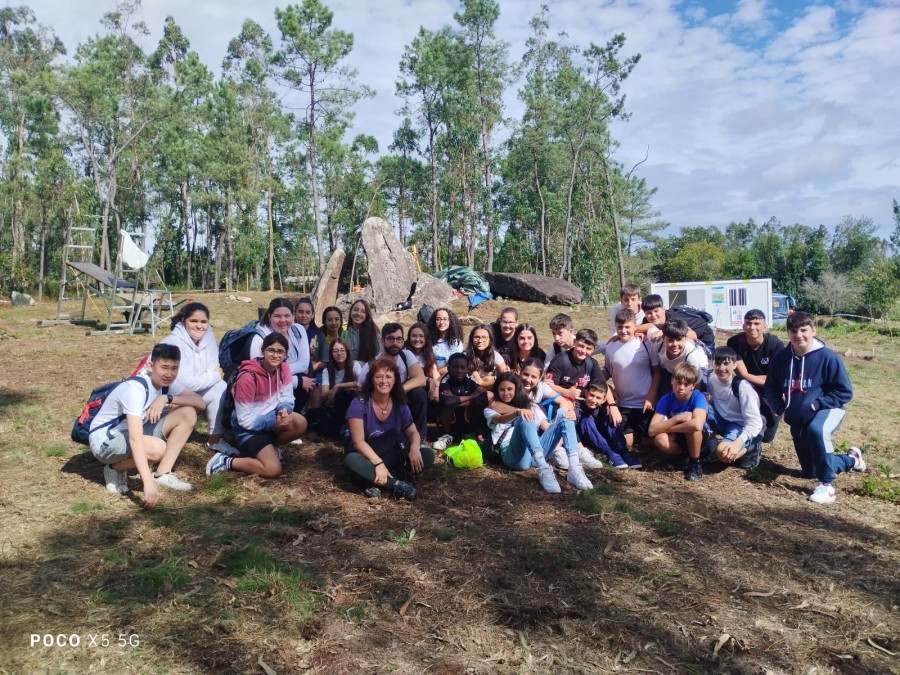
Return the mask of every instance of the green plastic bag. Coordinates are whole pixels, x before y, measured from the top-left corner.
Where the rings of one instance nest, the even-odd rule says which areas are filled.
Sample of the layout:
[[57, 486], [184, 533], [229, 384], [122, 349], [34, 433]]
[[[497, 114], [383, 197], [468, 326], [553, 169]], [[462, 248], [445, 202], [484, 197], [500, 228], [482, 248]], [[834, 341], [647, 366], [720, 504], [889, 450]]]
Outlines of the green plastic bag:
[[458, 468], [466, 468], [471, 469], [483, 466], [483, 459], [481, 450], [477, 442], [473, 439], [465, 439], [458, 445], [450, 447], [445, 450], [445, 454], [453, 465]]

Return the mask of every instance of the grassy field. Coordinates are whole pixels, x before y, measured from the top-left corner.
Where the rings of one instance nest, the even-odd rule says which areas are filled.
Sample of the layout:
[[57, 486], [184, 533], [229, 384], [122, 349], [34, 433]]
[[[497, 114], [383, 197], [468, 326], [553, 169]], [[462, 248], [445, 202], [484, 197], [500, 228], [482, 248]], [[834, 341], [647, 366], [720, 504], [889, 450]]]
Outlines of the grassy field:
[[[838, 503], [826, 508], [806, 502], [811, 482], [801, 479], [786, 428], [766, 450], [760, 467], [750, 472], [728, 469], [709, 472], [699, 484], [689, 484], [648, 455], [645, 471], [592, 473], [595, 489], [578, 494], [565, 484], [561, 495], [544, 495], [533, 472], [517, 474], [493, 466], [467, 472], [439, 463], [418, 484], [421, 496], [415, 503], [365, 499], [347, 480], [337, 445], [317, 437], [287, 448], [285, 477], [269, 481], [229, 474], [205, 478], [204, 430], [198, 427], [175, 469], [196, 488], [188, 495], [164, 491], [158, 508], [142, 510], [138, 494], [124, 499], [105, 492], [98, 462], [68, 438], [71, 425], [92, 387], [127, 375], [154, 343], [152, 336], [88, 336], [77, 326], [37, 327], [37, 320], [55, 315], [55, 304], [0, 309], [0, 673], [368, 673], [827, 672], [900, 673], [900, 509], [900, 458], [896, 438], [900, 424], [900, 359], [894, 333], [846, 325], [820, 329], [820, 337], [844, 356], [856, 393], [836, 442], [864, 446], [869, 472], [838, 477]], [[217, 335], [249, 319], [272, 295], [250, 292], [251, 304], [205, 294]], [[542, 345], [550, 341], [546, 323], [561, 308], [517, 303], [524, 318], [538, 325]], [[606, 331], [608, 311], [583, 307], [570, 310], [576, 324]], [[473, 314], [494, 320], [502, 303], [488, 301]]]

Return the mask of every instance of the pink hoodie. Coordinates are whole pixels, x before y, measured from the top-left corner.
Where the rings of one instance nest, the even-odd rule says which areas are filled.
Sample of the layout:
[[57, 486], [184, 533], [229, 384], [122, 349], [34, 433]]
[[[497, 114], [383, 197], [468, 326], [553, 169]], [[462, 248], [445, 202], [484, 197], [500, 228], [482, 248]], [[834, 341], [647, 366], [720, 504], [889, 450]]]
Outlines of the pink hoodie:
[[289, 412], [293, 412], [294, 398], [290, 368], [286, 362], [282, 362], [277, 370], [270, 374], [263, 367], [260, 359], [252, 359], [243, 362], [239, 368], [239, 372], [232, 390], [235, 406], [233, 418], [241, 428], [252, 431], [274, 429], [275, 414], [281, 409], [285, 409]]

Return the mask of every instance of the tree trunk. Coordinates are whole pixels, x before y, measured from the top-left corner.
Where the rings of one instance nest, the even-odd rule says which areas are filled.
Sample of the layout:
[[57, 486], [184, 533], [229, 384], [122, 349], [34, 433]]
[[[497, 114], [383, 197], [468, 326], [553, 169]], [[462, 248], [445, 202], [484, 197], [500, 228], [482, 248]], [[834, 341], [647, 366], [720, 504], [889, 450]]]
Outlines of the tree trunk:
[[313, 81], [310, 81], [310, 109], [309, 142], [310, 174], [312, 194], [312, 200], [318, 253], [319, 275], [323, 273], [325, 268], [324, 247], [321, 218], [319, 208], [316, 154], [315, 143], [315, 115], [316, 109], [315, 86]]
[[16, 139], [16, 148], [15, 155], [11, 158], [12, 169], [10, 182], [13, 192], [11, 222], [11, 227], [13, 238], [13, 245], [11, 255], [12, 268], [15, 268], [17, 262], [25, 258], [25, 242], [24, 223], [22, 215], [24, 210], [21, 197], [23, 191], [19, 181], [20, 164], [24, 154], [25, 115], [22, 111], [17, 122], [15, 131]]
[[540, 254], [542, 275], [547, 276], [547, 253], [546, 230], [546, 204], [544, 199], [539, 177], [537, 164], [535, 161], [534, 166], [534, 170], [537, 192], [541, 203], [540, 220]]
[[40, 303], [43, 299], [44, 267], [45, 259], [46, 223], [46, 206], [44, 202], [41, 203], [41, 232], [40, 247], [39, 268], [38, 291], [38, 300]]
[[222, 253], [224, 248], [227, 228], [223, 228], [223, 230], [219, 237], [216, 248], [215, 272], [214, 281], [214, 290], [219, 291], [220, 286]]
[[584, 140], [583, 138], [576, 148], [573, 158], [567, 197], [567, 209], [563, 242], [563, 263], [558, 277], [562, 279], [568, 270], [568, 280], [571, 281], [571, 265], [569, 251], [569, 240], [571, 224], [572, 210], [572, 201], [580, 151], [583, 146]]
[[431, 171], [431, 209], [432, 231], [433, 265], [435, 271], [439, 271], [441, 267], [439, 252], [438, 217], [437, 207], [438, 203], [437, 178], [436, 160], [434, 148], [434, 139], [436, 132], [436, 128], [430, 127], [429, 148]]
[[193, 287], [192, 274], [192, 267], [194, 251], [196, 244], [196, 214], [189, 214], [188, 205], [187, 182], [181, 184], [182, 218], [185, 238], [184, 245], [187, 250], [186, 273], [186, 282], [188, 290]]
[[[465, 158], [466, 160], [465, 146], [461, 144], [460, 153], [461, 151], [460, 166], [461, 196], [460, 204], [461, 224], [461, 246], [465, 255], [467, 255], [469, 242], [469, 235], [468, 230], [469, 224], [469, 220], [467, 212], [467, 191], [466, 168]], [[452, 264], [448, 259], [448, 266]]]
[[482, 119], [482, 150], [484, 154], [485, 162], [484, 168], [485, 192], [486, 197], [484, 218], [486, 234], [486, 250], [487, 254], [486, 271], [493, 271], [494, 247], [494, 216], [492, 198], [492, 186], [491, 163], [489, 151], [489, 133], [487, 129], [486, 121]]
[[604, 161], [604, 168], [609, 194], [609, 204], [614, 227], [614, 231], [616, 242], [616, 249], [619, 272], [620, 288], [625, 287], [625, 279], [624, 264], [621, 241], [620, 230], [614, 200], [613, 188], [609, 169], [608, 162]]

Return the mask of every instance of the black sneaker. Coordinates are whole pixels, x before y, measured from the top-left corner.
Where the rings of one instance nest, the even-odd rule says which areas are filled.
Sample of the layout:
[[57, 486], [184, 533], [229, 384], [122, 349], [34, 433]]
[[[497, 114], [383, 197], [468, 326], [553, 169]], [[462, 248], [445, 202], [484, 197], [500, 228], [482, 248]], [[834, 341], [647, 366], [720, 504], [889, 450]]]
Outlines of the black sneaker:
[[686, 456], [679, 456], [669, 460], [670, 464], [674, 470], [679, 470], [686, 471], [688, 467], [689, 462], [689, 458]]
[[756, 441], [751, 443], [747, 450], [747, 452], [734, 463], [738, 468], [748, 470], [759, 465], [761, 454], [761, 441]]
[[696, 459], [693, 459], [688, 462], [687, 468], [685, 470], [685, 479], [694, 482], [701, 480], [703, 473], [700, 461]]
[[408, 501], [414, 501], [417, 497], [418, 492], [415, 487], [405, 481], [389, 478], [385, 486], [389, 494], [398, 499], [402, 498]]
[[380, 488], [372, 486], [364, 490], [364, 495], [368, 498], [379, 498], [382, 494]]

